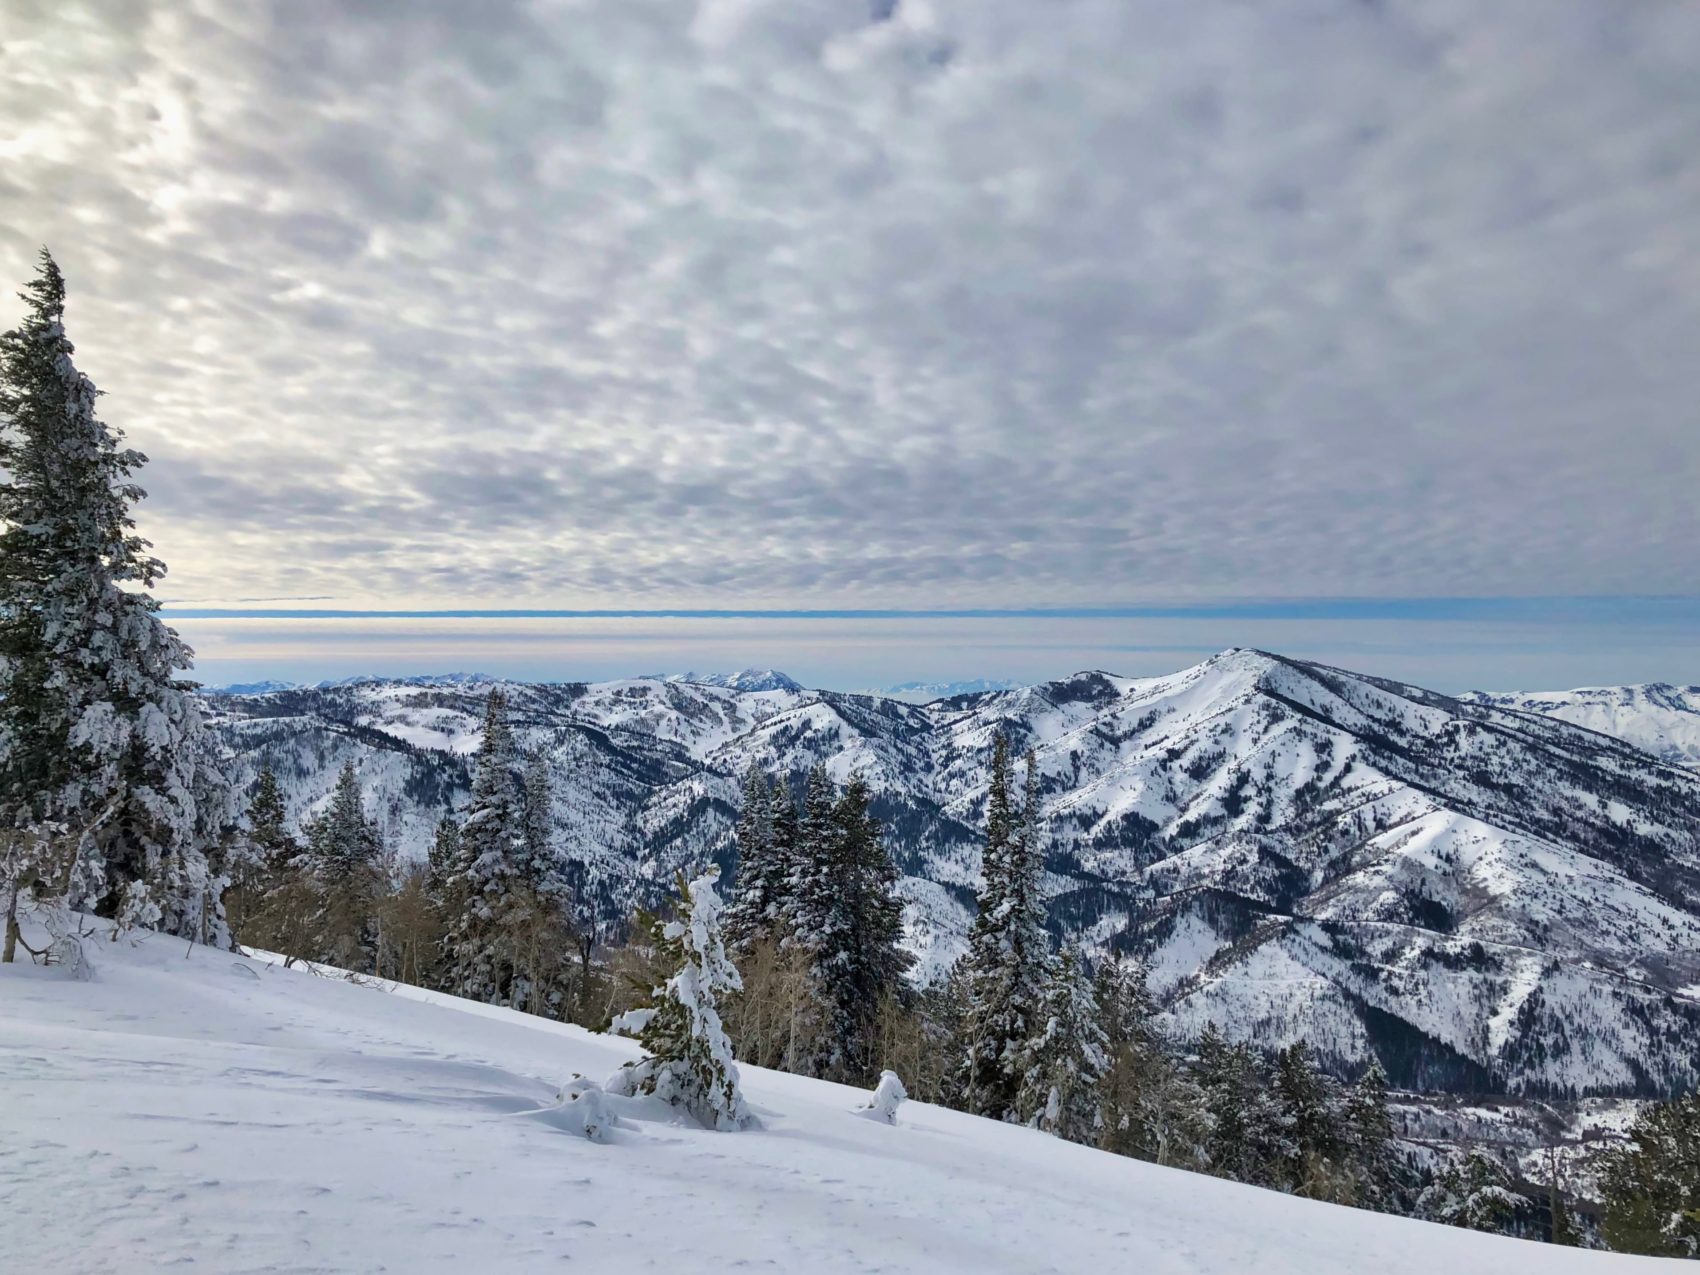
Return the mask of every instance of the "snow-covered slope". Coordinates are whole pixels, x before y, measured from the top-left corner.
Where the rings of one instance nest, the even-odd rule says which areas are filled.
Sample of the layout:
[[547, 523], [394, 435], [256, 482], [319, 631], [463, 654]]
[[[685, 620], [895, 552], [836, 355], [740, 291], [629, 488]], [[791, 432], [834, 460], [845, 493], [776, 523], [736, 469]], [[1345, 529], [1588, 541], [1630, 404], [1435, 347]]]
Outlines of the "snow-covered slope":
[[1700, 686], [1674, 686], [1663, 682], [1640, 685], [1587, 688], [1556, 692], [1470, 693], [1461, 698], [1504, 708], [1554, 717], [1625, 740], [1671, 763], [1700, 768]]
[[137, 945], [99, 945], [97, 980], [79, 984], [27, 965], [0, 966], [0, 1184], [0, 1266], [13, 1271], [124, 1275], [184, 1267], [214, 1271], [734, 1271], [1042, 1272], [1147, 1271], [1178, 1275], [1432, 1275], [1493, 1275], [1533, 1269], [1558, 1275], [1626, 1275], [1671, 1264], [1543, 1246], [1303, 1200], [1123, 1159], [1024, 1130], [912, 1102], [899, 1108], [894, 1128], [852, 1114], [865, 1095], [827, 1083], [745, 1067], [744, 1089], [763, 1127], [735, 1133], [709, 1133], [650, 1105], [600, 1145], [569, 1132], [551, 1106], [556, 1087], [576, 1072], [600, 1079], [635, 1054], [632, 1045], [519, 1014], [406, 988], [360, 987], [150, 935]]
[[[1633, 746], [1557, 719], [1253, 651], [1231, 651], [1165, 678], [1128, 679], [1094, 671], [1036, 686], [911, 704], [888, 698], [784, 689], [753, 691], [661, 680], [511, 687], [521, 743], [554, 763], [561, 844], [581, 861], [608, 917], [617, 917], [685, 862], [728, 857], [739, 776], [752, 762], [797, 781], [812, 764], [869, 775], [903, 878], [910, 941], [930, 975], [959, 950], [971, 913], [989, 754], [997, 732], [1036, 752], [1051, 845], [1046, 882], [1053, 928], [1073, 941], [1145, 952], [1177, 1033], [1189, 1037], [1208, 1024], [1273, 1047], [1303, 1038], [1345, 1070], [1377, 1056], [1400, 1085], [1473, 1091], [1658, 1093], [1700, 1081], [1700, 775], [1663, 764]], [[344, 758], [353, 758], [393, 841], [421, 853], [439, 811], [463, 798], [485, 687], [374, 684], [211, 701], [228, 739], [251, 760], [271, 759], [298, 814], [324, 799]]]

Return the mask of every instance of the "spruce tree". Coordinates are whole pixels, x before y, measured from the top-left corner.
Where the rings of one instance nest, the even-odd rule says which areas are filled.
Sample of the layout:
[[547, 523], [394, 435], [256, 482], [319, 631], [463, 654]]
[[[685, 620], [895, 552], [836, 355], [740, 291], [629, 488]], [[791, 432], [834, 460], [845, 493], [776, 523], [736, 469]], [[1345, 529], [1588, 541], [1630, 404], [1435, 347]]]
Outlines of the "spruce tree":
[[790, 942], [813, 952], [839, 942], [839, 931], [845, 924], [836, 876], [836, 845], [838, 838], [835, 788], [823, 764], [817, 764], [808, 774], [792, 852], [781, 919]]
[[351, 761], [344, 764], [326, 810], [309, 823], [306, 856], [320, 896], [318, 958], [347, 969], [365, 973], [374, 967], [377, 943], [376, 924], [377, 901], [383, 884], [380, 879], [381, 837], [377, 825], [366, 816], [356, 765]]
[[864, 1027], [882, 996], [901, 993], [914, 959], [901, 946], [903, 935], [903, 904], [895, 891], [901, 876], [887, 849], [880, 820], [872, 814], [873, 794], [864, 776], [858, 771], [848, 780], [835, 811], [854, 934], [849, 963], [850, 994]]
[[1392, 1145], [1393, 1132], [1388, 1103], [1388, 1086], [1386, 1074], [1378, 1061], [1373, 1061], [1346, 1097], [1342, 1113], [1343, 1136], [1355, 1179], [1352, 1202], [1366, 1208], [1389, 1209], [1393, 1205], [1397, 1174]]
[[1247, 1043], [1229, 1044], [1210, 1023], [1200, 1037], [1195, 1075], [1202, 1094], [1203, 1114], [1206, 1122], [1205, 1155], [1210, 1173], [1255, 1185], [1274, 1185], [1278, 1159], [1279, 1115], [1263, 1065]]
[[452, 885], [459, 909], [450, 920], [446, 944], [447, 989], [460, 996], [497, 1003], [513, 998], [515, 959], [511, 938], [525, 858], [523, 811], [514, 773], [515, 745], [506, 715], [506, 696], [498, 687], [489, 693], [472, 794], [459, 831], [459, 863]]
[[774, 885], [767, 909], [767, 922], [773, 933], [782, 937], [789, 931], [794, 911], [792, 888], [798, 850], [801, 818], [797, 803], [783, 775], [775, 777], [769, 789], [768, 810], [773, 865], [770, 871]]
[[653, 1095], [684, 1110], [710, 1129], [731, 1130], [747, 1124], [750, 1118], [741, 1094], [738, 1073], [717, 1007], [719, 998], [742, 987], [738, 972], [726, 955], [721, 927], [721, 905], [715, 886], [719, 870], [713, 866], [689, 884], [680, 876], [676, 921], [650, 923], [655, 959], [674, 972], [663, 985], [654, 988], [646, 1004], [619, 1017], [613, 1030], [637, 1036], [647, 1053], [641, 1061], [626, 1064], [607, 1084], [608, 1092], [624, 1095]]
[[745, 776], [736, 833], [737, 863], [733, 895], [724, 913], [728, 945], [735, 954], [748, 952], [756, 943], [768, 937], [787, 892], [788, 863], [782, 860], [774, 839], [773, 806], [776, 795], [765, 774], [753, 762]]
[[341, 769], [327, 809], [310, 824], [308, 851], [314, 872], [327, 885], [340, 888], [351, 883], [374, 866], [381, 852], [381, 838], [377, 825], [366, 816], [356, 765], [350, 760]]
[[522, 880], [539, 889], [558, 875], [554, 845], [553, 804], [553, 786], [546, 758], [540, 753], [531, 757], [526, 764], [522, 785], [523, 801], [521, 843], [524, 851], [517, 867]]
[[1101, 1087], [1103, 1113], [1100, 1125], [1101, 1148], [1163, 1165], [1198, 1167], [1204, 1163], [1205, 1120], [1202, 1095], [1194, 1080], [1179, 1067], [1153, 1026], [1158, 1006], [1150, 993], [1144, 968], [1137, 960], [1108, 956], [1098, 964], [1094, 980], [1094, 991], [1102, 1014], [1109, 1065]]
[[262, 766], [248, 810], [249, 837], [258, 854], [261, 866], [267, 871], [275, 871], [289, 866], [302, 850], [287, 828], [287, 812], [281, 788], [272, 767], [267, 763]]
[[1673, 1257], [1700, 1257], [1700, 1093], [1649, 1106], [1640, 1111], [1628, 1132], [1629, 1145], [1605, 1158], [1599, 1186], [1605, 1203], [1603, 1231], [1607, 1243], [1616, 1251]]
[[1272, 1089], [1278, 1109], [1276, 1183], [1286, 1190], [1315, 1198], [1332, 1198], [1343, 1185], [1344, 1169], [1342, 1161], [1345, 1148], [1341, 1134], [1338, 1097], [1334, 1083], [1316, 1065], [1308, 1046], [1301, 1040], [1278, 1052]]
[[1065, 952], [1054, 964], [1048, 988], [1045, 1022], [1029, 1047], [1029, 1060], [1020, 1103], [1032, 1126], [1073, 1142], [1096, 1142], [1100, 1129], [1100, 1088], [1108, 1067], [1107, 1040], [1092, 983], [1073, 952]]
[[782, 949], [800, 959], [806, 972], [795, 1043], [787, 1052], [787, 1067], [812, 1075], [845, 1078], [857, 1032], [852, 990], [855, 926], [851, 883], [848, 879], [847, 849], [837, 792], [823, 764], [815, 766], [809, 773], [779, 917]]
[[268, 763], [262, 767], [246, 812], [247, 830], [230, 870], [231, 888], [224, 899], [232, 929], [242, 941], [250, 941], [254, 936], [243, 931], [268, 908], [267, 899], [295, 869], [301, 848], [287, 830], [285, 801], [274, 773]]
[[163, 929], [224, 943], [220, 846], [235, 827], [234, 799], [187, 683], [177, 678], [192, 664], [192, 652], [157, 616], [159, 604], [150, 591], [166, 570], [135, 530], [130, 507], [145, 494], [132, 477], [147, 459], [95, 415], [96, 389], [76, 367], [64, 324], [65, 286], [59, 268], [44, 249], [38, 274], [23, 295], [30, 309], [22, 325], [0, 336], [0, 828], [57, 830], [74, 838], [80, 850], [62, 900], [107, 916], [138, 915], [138, 898], [147, 893]]
[[899, 875], [885, 848], [880, 823], [872, 813], [872, 792], [863, 775], [853, 774], [833, 806], [825, 876], [832, 900], [820, 941], [813, 949], [816, 982], [820, 988], [828, 1046], [822, 1060], [822, 1074], [854, 1083], [874, 1078], [873, 1030], [882, 998], [900, 997], [911, 958], [902, 949], [902, 905], [893, 892]]
[[460, 828], [452, 813], [445, 813], [440, 818], [436, 827], [432, 844], [427, 853], [427, 891], [439, 907], [446, 901], [450, 883], [459, 869], [461, 856]]
[[970, 932], [966, 968], [968, 1003], [965, 1016], [964, 1096], [968, 1111], [997, 1119], [1021, 1121], [1020, 1102], [1029, 1046], [1043, 1024], [1045, 980], [1048, 951], [1039, 896], [1041, 855], [1035, 762], [1029, 753], [1026, 798], [1022, 815], [1014, 813], [1007, 742], [1000, 733], [994, 741], [978, 912]]

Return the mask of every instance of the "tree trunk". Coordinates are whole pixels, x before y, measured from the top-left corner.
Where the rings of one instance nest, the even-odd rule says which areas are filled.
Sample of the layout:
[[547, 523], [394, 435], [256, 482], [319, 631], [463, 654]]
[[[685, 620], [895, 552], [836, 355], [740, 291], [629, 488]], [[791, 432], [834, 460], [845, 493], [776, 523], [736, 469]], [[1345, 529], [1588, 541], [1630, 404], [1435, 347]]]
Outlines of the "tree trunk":
[[14, 963], [16, 949], [19, 937], [19, 926], [16, 913], [18, 889], [15, 885], [10, 892], [5, 920], [4, 945], [0, 955], [0, 963]]

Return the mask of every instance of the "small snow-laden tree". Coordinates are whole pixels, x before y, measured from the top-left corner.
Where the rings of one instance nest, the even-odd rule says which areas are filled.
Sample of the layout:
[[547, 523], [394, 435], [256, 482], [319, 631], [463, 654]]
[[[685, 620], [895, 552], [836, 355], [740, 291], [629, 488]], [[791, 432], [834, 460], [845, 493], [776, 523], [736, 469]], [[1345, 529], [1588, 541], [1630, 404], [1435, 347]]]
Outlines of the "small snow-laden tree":
[[641, 1061], [626, 1064], [606, 1085], [608, 1092], [626, 1095], [653, 1095], [687, 1112], [709, 1129], [729, 1130], [744, 1127], [751, 1119], [741, 1094], [737, 1068], [717, 1007], [718, 999], [742, 987], [739, 973], [726, 954], [721, 926], [721, 904], [715, 886], [720, 871], [712, 866], [691, 882], [679, 876], [678, 920], [657, 922], [651, 936], [658, 958], [677, 970], [664, 984], [653, 988], [650, 1003], [621, 1015], [612, 1025], [613, 1031], [638, 1037], [647, 1054]]
[[145, 495], [131, 476], [146, 460], [95, 415], [96, 390], [71, 360], [75, 349], [64, 332], [64, 277], [44, 250], [39, 273], [25, 293], [30, 310], [21, 326], [0, 336], [0, 826], [60, 825], [88, 839], [64, 901], [115, 918], [133, 882], [147, 881], [167, 930], [213, 941], [223, 940], [221, 871], [205, 857], [227, 832], [228, 790], [188, 684], [176, 676], [192, 664], [192, 652], [157, 616], [159, 604], [150, 591], [166, 570], [135, 531], [130, 507]]
[[1028, 1046], [1028, 1066], [1019, 1103], [1031, 1125], [1065, 1139], [1085, 1143], [1097, 1141], [1101, 1125], [1100, 1087], [1108, 1069], [1107, 1040], [1092, 983], [1073, 952], [1064, 952], [1054, 964], [1049, 983], [1044, 1024]]
[[856, 1110], [866, 1118], [890, 1125], [895, 1125], [897, 1108], [909, 1097], [897, 1072], [888, 1069], [882, 1072], [868, 1102]]

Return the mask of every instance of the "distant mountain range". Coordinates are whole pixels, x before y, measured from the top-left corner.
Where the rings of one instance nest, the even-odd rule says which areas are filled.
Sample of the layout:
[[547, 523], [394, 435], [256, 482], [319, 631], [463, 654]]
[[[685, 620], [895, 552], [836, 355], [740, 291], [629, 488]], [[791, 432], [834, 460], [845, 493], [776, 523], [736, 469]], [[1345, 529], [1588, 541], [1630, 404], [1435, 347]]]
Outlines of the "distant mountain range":
[[1670, 763], [1700, 768], [1700, 686], [1673, 686], [1662, 682], [1634, 686], [1585, 688], [1556, 692], [1493, 693], [1471, 692], [1461, 699], [1559, 718], [1590, 729], [1621, 738]]
[[980, 678], [960, 681], [908, 681], [869, 692], [873, 694], [886, 694], [896, 697], [920, 702], [988, 692], [1016, 689], [1020, 683], [1006, 680]]
[[734, 673], [706, 673], [650, 674], [642, 675], [640, 679], [718, 687], [739, 691], [768, 691], [779, 690], [802, 692], [802, 685], [783, 673], [775, 670], [745, 669]]
[[200, 692], [206, 696], [249, 696], [310, 689], [332, 689], [378, 683], [427, 687], [434, 686], [471, 686], [492, 684], [498, 680], [487, 675], [467, 673], [451, 673], [397, 678], [388, 678], [377, 675], [357, 675], [308, 683], [271, 680], [202, 687]]
[[[959, 694], [916, 705], [888, 696], [805, 690], [779, 673], [644, 678], [593, 684], [508, 684], [519, 741], [554, 767], [559, 845], [584, 864], [595, 906], [611, 921], [657, 893], [678, 863], [729, 858], [740, 776], [753, 763], [798, 783], [812, 764], [870, 777], [903, 879], [909, 942], [931, 976], [960, 950], [972, 912], [990, 745], [998, 732], [1037, 755], [1050, 848], [1045, 881], [1051, 928], [1068, 941], [1144, 954], [1173, 1032], [1192, 1038], [1208, 1023], [1269, 1047], [1303, 1039], [1344, 1070], [1377, 1056], [1403, 1087], [1478, 1092], [1653, 1094], [1700, 1083], [1700, 774], [1565, 717], [1575, 706], [1561, 696], [1453, 696], [1256, 651], [1232, 650], [1168, 677], [1132, 679], [1091, 671], [1039, 685]], [[421, 855], [440, 811], [464, 803], [487, 682], [461, 678], [379, 681], [208, 698], [213, 722], [251, 767], [270, 761], [298, 819], [325, 801], [342, 761], [353, 760], [392, 845]], [[1612, 723], [1653, 740], [1652, 714], [1684, 713], [1650, 688], [1574, 693], [1621, 705]]]

